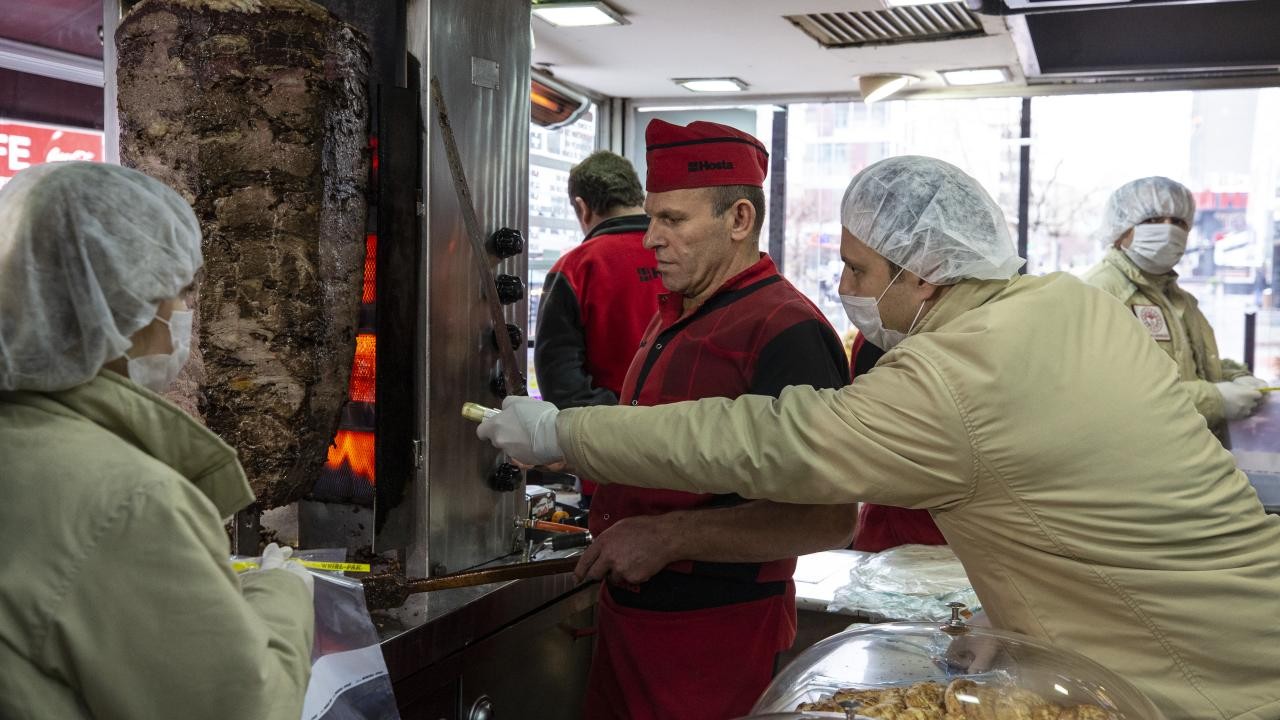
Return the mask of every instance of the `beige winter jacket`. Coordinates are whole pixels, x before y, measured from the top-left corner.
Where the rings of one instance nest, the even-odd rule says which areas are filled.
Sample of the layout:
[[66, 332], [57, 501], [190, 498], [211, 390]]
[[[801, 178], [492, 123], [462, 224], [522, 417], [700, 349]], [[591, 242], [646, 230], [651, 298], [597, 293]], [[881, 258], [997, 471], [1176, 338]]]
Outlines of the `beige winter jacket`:
[[63, 719], [298, 720], [308, 679], [314, 620], [311, 596], [302, 582], [288, 571], [272, 570], [237, 576], [229, 564], [229, 544], [221, 519], [252, 501], [252, 493], [232, 449], [174, 405], [113, 373], [105, 371], [87, 383], [61, 392], [0, 392], [0, 661], [0, 719]]
[[952, 287], [911, 336], [883, 357], [877, 367], [840, 391], [790, 387], [777, 400], [755, 396], [644, 408], [585, 408], [560, 412], [559, 438], [571, 467], [602, 481], [804, 503], [847, 503], [855, 500], [930, 510], [973, 581], [993, 624], [1080, 652], [1131, 680], [1171, 718], [1280, 718], [1280, 517], [1265, 516], [1256, 494], [1177, 385], [1177, 370], [1125, 305], [1065, 274], [992, 282], [967, 281]]
[[1242, 365], [1219, 357], [1214, 331], [1198, 307], [1196, 299], [1178, 286], [1176, 273], [1155, 275], [1142, 271], [1121, 251], [1112, 247], [1101, 262], [1085, 274], [1084, 281], [1117, 298], [1142, 320], [1151, 338], [1177, 365], [1181, 387], [1190, 393], [1197, 411], [1202, 414], [1215, 432], [1221, 433], [1225, 427], [1225, 414], [1222, 396], [1213, 384], [1249, 374]]

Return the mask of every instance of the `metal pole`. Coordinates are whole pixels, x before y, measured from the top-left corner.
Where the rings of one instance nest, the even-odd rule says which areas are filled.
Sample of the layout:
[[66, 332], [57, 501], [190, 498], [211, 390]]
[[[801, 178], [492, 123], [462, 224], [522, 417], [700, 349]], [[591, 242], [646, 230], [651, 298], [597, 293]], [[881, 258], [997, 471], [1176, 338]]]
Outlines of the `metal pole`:
[[1255, 373], [1256, 320], [1257, 316], [1257, 312], [1246, 312], [1244, 318], [1244, 363], [1250, 373]]
[[105, 0], [102, 4], [102, 28], [104, 84], [103, 90], [104, 110], [103, 126], [104, 130], [104, 161], [108, 163], [119, 164], [119, 123], [117, 103], [117, 74], [118, 64], [114, 36], [122, 15], [122, 7], [121, 0]]
[[[1018, 229], [1017, 252], [1019, 257], [1026, 258], [1028, 254], [1029, 224], [1029, 199], [1031, 171], [1030, 167], [1031, 155], [1030, 141], [1031, 135], [1031, 97], [1023, 97], [1021, 105], [1021, 133], [1018, 214]], [[1025, 264], [1021, 269], [1022, 274], [1028, 272]]]
[[789, 110], [784, 104], [781, 111], [773, 112], [772, 140], [771, 145], [772, 151], [770, 171], [771, 178], [770, 183], [768, 252], [777, 267], [779, 273], [783, 273], [785, 260], [785, 251], [786, 175], [787, 134]]

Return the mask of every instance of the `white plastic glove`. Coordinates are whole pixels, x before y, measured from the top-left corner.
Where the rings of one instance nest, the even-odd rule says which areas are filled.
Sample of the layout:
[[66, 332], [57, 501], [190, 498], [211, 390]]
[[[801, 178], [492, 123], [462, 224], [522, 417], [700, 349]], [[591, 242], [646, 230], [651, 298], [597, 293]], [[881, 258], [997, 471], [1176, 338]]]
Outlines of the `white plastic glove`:
[[265, 547], [259, 566], [260, 571], [280, 569], [293, 573], [303, 580], [309, 592], [314, 596], [314, 579], [308, 570], [298, 562], [291, 559], [293, 552], [293, 548], [289, 546], [281, 546], [274, 542]]
[[1228, 420], [1239, 420], [1249, 417], [1254, 411], [1262, 398], [1262, 394], [1256, 390], [1234, 382], [1220, 382], [1215, 384], [1224, 401], [1225, 413]]
[[1269, 385], [1267, 382], [1253, 375], [1243, 375], [1234, 379], [1233, 382], [1253, 390], [1257, 390]]
[[477, 437], [488, 441], [518, 462], [528, 465], [545, 465], [561, 461], [563, 456], [556, 433], [556, 420], [559, 410], [552, 403], [523, 396], [511, 396], [504, 398], [501, 412], [484, 420], [477, 428]]

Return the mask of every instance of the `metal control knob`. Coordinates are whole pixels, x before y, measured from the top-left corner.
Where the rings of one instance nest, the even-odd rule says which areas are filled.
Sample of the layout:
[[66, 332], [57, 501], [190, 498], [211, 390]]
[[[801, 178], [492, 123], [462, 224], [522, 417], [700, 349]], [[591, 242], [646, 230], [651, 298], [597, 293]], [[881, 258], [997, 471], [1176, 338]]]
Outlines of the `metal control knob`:
[[491, 235], [489, 241], [489, 249], [491, 253], [499, 258], [508, 258], [522, 253], [525, 248], [525, 240], [519, 230], [511, 228], [501, 228]]
[[490, 382], [490, 387], [493, 393], [500, 398], [505, 398], [508, 394], [525, 395], [527, 391], [527, 376], [522, 372], [516, 372], [519, 380], [519, 385], [513, 392], [508, 389], [505, 375], [500, 368], [496, 368], [492, 376]]
[[490, 487], [494, 490], [500, 492], [510, 492], [515, 490], [518, 485], [521, 475], [519, 467], [513, 464], [504, 462], [497, 466], [491, 473], [489, 479]]
[[492, 701], [487, 696], [483, 696], [475, 701], [468, 716], [468, 720], [494, 720], [495, 715]]
[[[512, 348], [518, 355], [523, 348], [524, 340], [524, 333], [520, 327], [511, 323], [505, 324]], [[495, 350], [499, 349], [497, 330], [491, 331], [491, 341]]]
[[508, 305], [519, 301], [525, 297], [525, 286], [523, 281], [519, 277], [506, 274], [497, 274], [495, 281], [499, 300], [503, 305]]

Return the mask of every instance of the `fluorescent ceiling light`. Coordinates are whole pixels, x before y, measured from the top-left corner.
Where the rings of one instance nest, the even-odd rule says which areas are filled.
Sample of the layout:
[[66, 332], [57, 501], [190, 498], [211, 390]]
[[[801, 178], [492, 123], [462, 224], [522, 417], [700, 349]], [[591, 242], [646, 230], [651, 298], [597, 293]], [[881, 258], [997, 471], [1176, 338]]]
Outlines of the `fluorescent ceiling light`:
[[883, 4], [888, 8], [926, 5], [939, 4], [943, 4], [954, 0], [883, 0]]
[[556, 27], [590, 27], [629, 24], [624, 16], [603, 2], [544, 2], [532, 5], [532, 14]]
[[694, 78], [674, 79], [673, 81], [693, 92], [715, 93], [734, 92], [739, 92], [748, 88], [747, 84], [736, 78]]
[[1002, 83], [1010, 80], [1010, 75], [1005, 67], [994, 67], [992, 68], [981, 68], [945, 71], [939, 72], [949, 86], [966, 86]]
[[869, 104], [888, 98], [919, 78], [906, 74], [879, 74], [877, 75], [864, 75], [859, 77], [860, 92], [864, 103]]

